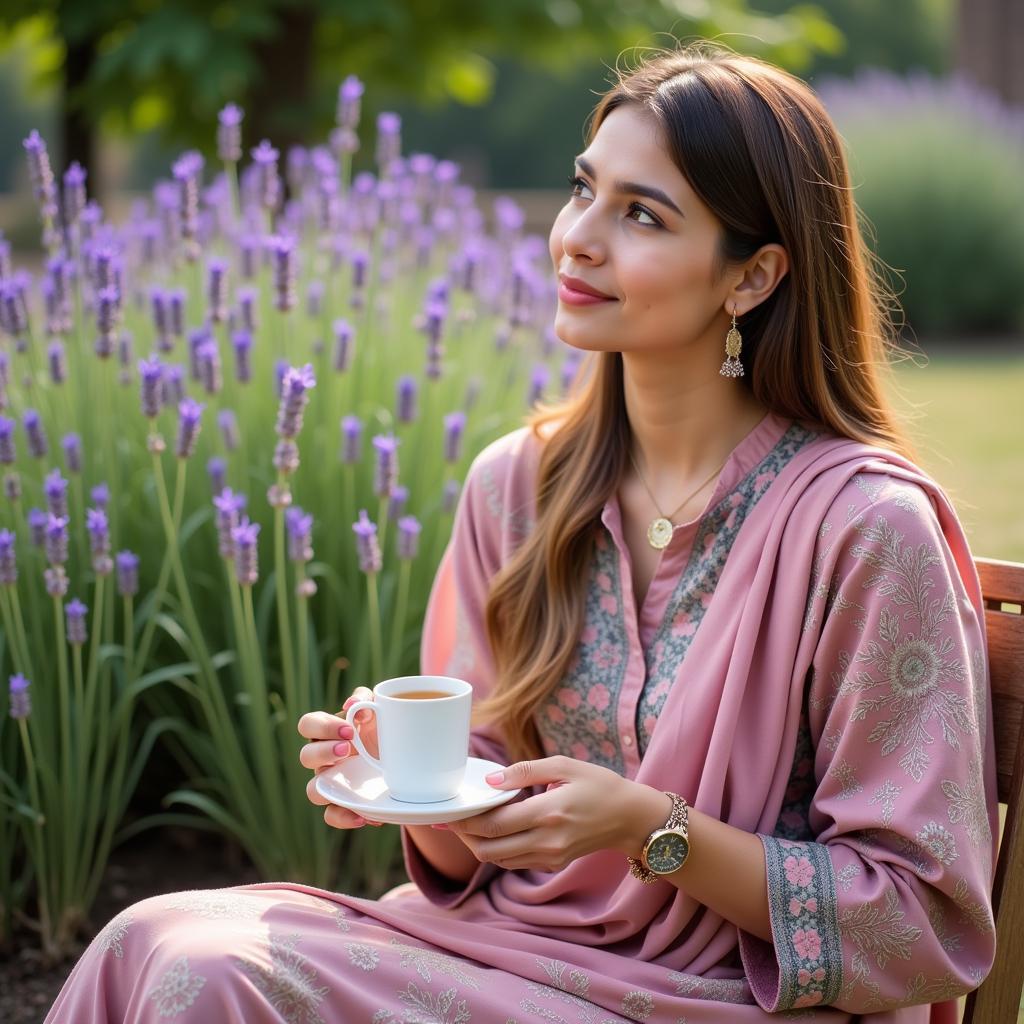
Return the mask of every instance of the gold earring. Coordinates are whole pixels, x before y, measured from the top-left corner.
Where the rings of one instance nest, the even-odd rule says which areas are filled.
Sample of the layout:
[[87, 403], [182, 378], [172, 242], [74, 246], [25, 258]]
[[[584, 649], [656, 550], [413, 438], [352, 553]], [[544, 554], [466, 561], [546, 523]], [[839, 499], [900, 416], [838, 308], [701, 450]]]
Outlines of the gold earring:
[[742, 337], [737, 327], [735, 306], [732, 315], [732, 325], [726, 337], [725, 349], [727, 358], [723, 363], [720, 372], [721, 376], [736, 378], [744, 376], [744, 369], [739, 357], [742, 346]]

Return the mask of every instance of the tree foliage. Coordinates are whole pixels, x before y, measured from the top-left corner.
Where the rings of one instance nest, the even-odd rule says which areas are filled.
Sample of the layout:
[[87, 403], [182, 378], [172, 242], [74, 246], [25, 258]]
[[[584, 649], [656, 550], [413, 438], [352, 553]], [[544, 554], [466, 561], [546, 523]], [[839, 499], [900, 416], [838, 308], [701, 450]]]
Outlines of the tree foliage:
[[350, 72], [367, 81], [369, 97], [410, 98], [427, 107], [451, 101], [477, 106], [491, 98], [497, 61], [508, 57], [549, 69], [565, 69], [614, 57], [620, 50], [638, 44], [667, 45], [672, 37], [715, 36], [740, 49], [763, 54], [799, 71], [818, 52], [837, 52], [842, 41], [820, 9], [806, 5], [768, 16], [751, 11], [744, 0], [197, 0], [6, 0], [0, 13], [0, 28], [12, 29], [34, 18], [68, 57], [46, 76], [61, 78], [67, 109], [104, 128], [136, 133], [159, 127], [170, 144], [209, 148], [216, 111], [231, 99], [247, 107], [247, 128], [285, 143], [322, 135], [333, 117], [337, 81]]

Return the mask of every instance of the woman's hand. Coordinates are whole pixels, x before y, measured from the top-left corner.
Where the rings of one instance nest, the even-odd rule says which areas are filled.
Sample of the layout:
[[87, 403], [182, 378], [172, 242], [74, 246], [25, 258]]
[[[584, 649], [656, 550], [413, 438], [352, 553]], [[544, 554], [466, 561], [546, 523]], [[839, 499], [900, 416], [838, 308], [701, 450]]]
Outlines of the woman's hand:
[[[359, 700], [373, 700], [372, 690], [361, 686], [347, 699], [338, 715], [317, 711], [303, 715], [296, 726], [303, 737], [311, 741], [301, 748], [299, 756], [301, 765], [314, 771], [314, 776], [306, 786], [306, 796], [316, 806], [325, 806], [324, 819], [328, 825], [344, 829], [360, 827], [365, 824], [378, 825], [382, 823], [367, 820], [354, 812], [329, 802], [315, 788], [316, 776], [352, 756], [358, 756], [358, 752], [350, 741], [354, 733], [353, 727], [346, 722], [344, 715], [349, 706]], [[378, 742], [375, 715], [365, 709], [357, 713], [355, 721], [361, 739], [373, 756], [378, 756]]]
[[489, 861], [509, 870], [528, 869], [557, 872], [576, 859], [599, 850], [612, 849], [635, 855], [639, 832], [644, 831], [641, 842], [660, 821], [648, 828], [646, 822], [664, 813], [662, 821], [668, 818], [672, 800], [653, 788], [631, 781], [604, 767], [562, 756], [556, 756], [533, 761], [519, 762], [505, 769], [501, 782], [492, 774], [486, 779], [496, 790], [547, 785], [545, 792], [442, 827], [456, 833], [480, 861]]

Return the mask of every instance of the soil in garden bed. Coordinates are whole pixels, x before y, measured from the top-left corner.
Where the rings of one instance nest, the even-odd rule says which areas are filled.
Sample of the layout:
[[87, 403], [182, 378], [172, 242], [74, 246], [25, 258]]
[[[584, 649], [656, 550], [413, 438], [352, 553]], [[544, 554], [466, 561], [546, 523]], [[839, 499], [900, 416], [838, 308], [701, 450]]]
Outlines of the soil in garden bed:
[[237, 848], [215, 834], [199, 831], [163, 828], [143, 833], [113, 851], [91, 917], [92, 933], [81, 940], [75, 953], [64, 962], [54, 967], [42, 967], [33, 934], [26, 931], [15, 933], [13, 954], [0, 954], [0, 1021], [4, 1024], [40, 1024], [89, 939], [114, 915], [129, 905], [147, 897], [165, 892], [253, 883], [259, 881], [256, 871]]

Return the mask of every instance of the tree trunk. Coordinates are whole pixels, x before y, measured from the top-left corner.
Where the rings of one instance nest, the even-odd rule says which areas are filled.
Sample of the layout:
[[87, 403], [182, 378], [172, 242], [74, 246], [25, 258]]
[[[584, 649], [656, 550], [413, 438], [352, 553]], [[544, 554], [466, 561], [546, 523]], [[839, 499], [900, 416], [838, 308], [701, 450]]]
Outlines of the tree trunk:
[[997, 95], [1006, 103], [1017, 106], [1024, 106], [1024, 4], [1019, 0], [959, 0], [956, 30], [956, 63], [958, 70], [978, 85]]
[[254, 48], [254, 57], [262, 73], [247, 97], [244, 128], [247, 148], [258, 145], [262, 139], [267, 138], [280, 152], [280, 166], [283, 177], [288, 147], [295, 145], [308, 145], [311, 141], [307, 135], [313, 120], [311, 96], [316, 18], [314, 10], [288, 7], [276, 12], [279, 27], [269, 38], [258, 43]]
[[95, 127], [79, 95], [91, 72], [96, 56], [95, 39], [91, 37], [72, 41], [65, 36], [66, 53], [64, 72], [63, 107], [61, 117], [61, 149], [59, 162], [55, 161], [55, 173], [59, 178], [72, 160], [77, 160], [89, 173], [88, 188], [90, 195], [102, 196], [102, 183], [99, 179], [99, 169], [96, 154]]

